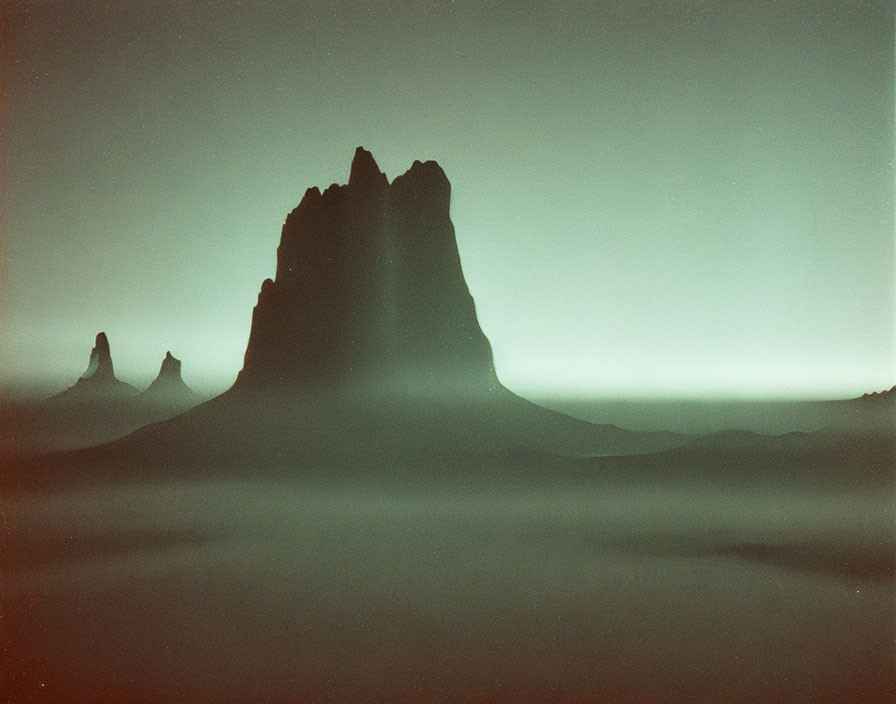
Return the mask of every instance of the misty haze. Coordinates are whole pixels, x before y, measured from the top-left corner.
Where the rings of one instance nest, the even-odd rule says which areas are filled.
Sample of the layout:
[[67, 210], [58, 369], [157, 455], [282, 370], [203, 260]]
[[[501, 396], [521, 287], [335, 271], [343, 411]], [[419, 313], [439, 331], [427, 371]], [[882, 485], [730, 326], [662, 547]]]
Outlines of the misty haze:
[[472, 700], [505, 701], [887, 701], [892, 662], [892, 506], [882, 492], [852, 488], [833, 490], [589, 482], [523, 488], [506, 484], [425, 488], [411, 483], [297, 481], [183, 482], [79, 492], [7, 503], [12, 558], [5, 568], [6, 630], [17, 645], [11, 665], [15, 693], [30, 697], [41, 686], [68, 701], [127, 700], [263, 701]]
[[893, 9], [878, 1], [807, 7], [774, 3], [558, 3], [528, 11], [501, 3], [391, 3], [378, 8], [349, 0], [343, 3], [105, 4], [22, 3], [3, 9], [4, 122], [10, 198], [4, 228], [4, 313], [0, 408], [0, 700], [12, 702], [526, 702], [882, 703], [896, 700], [896, 537], [893, 486], [896, 446], [892, 156]]
[[[368, 151], [357, 148], [347, 185], [309, 191], [284, 224], [276, 277], [262, 283], [242, 371], [231, 389], [203, 404], [183, 382], [180, 361], [167, 352], [155, 381], [143, 393], [116, 378], [108, 336], [98, 334], [83, 377], [55, 398], [6, 407], [8, 530], [4, 590], [11, 650], [8, 685], [12, 696], [94, 700], [317, 701], [484, 699], [498, 701], [885, 701], [892, 692], [893, 507], [890, 494], [895, 390], [840, 402], [778, 404], [777, 424], [821, 426], [819, 430], [778, 427], [775, 436], [739, 429], [707, 434], [665, 430], [673, 419], [700, 416], [680, 405], [662, 411], [642, 402], [638, 430], [588, 422], [530, 403], [502, 387], [464, 279], [448, 213], [451, 187], [437, 163], [418, 163], [390, 184]], [[718, 406], [693, 422], [755, 424], [745, 404]], [[571, 413], [625, 415], [624, 405], [569, 403]], [[99, 431], [124, 438], [96, 446]]]

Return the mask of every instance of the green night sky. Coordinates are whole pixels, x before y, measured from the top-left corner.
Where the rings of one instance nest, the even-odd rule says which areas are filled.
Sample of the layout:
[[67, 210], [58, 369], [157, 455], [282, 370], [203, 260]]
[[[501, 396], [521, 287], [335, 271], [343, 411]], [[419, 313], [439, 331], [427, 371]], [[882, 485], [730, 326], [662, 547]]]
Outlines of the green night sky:
[[150, 383], [167, 349], [182, 359], [186, 383], [205, 390], [227, 387], [240, 369], [259, 284], [273, 273], [281, 223], [309, 186], [346, 182], [355, 146], [369, 148], [391, 180], [417, 160], [437, 159], [453, 184], [452, 213], [464, 270], [503, 382], [518, 393], [584, 396], [851, 396], [892, 386], [896, 379], [894, 220], [894, 36], [892, 3], [727, 1], [393, 2], [62, 2], [4, 3], [2, 48], [3, 138], [2, 382], [61, 390], [83, 373], [96, 332], [107, 331], [119, 378], [140, 386]]

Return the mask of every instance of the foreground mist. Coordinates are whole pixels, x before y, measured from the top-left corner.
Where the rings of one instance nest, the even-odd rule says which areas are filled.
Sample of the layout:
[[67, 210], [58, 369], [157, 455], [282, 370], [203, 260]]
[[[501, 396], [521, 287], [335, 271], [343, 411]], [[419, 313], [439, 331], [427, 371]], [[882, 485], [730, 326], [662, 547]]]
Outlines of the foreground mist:
[[20, 498], [7, 502], [10, 548], [4, 566], [5, 627], [14, 645], [5, 668], [11, 698], [76, 701], [709, 701], [886, 701], [893, 665], [892, 505], [887, 490], [871, 488], [829, 490], [668, 484], [558, 483], [519, 487], [496, 482], [467, 488], [409, 486], [403, 483], [297, 479], [280, 482], [212, 481], [119, 486]]

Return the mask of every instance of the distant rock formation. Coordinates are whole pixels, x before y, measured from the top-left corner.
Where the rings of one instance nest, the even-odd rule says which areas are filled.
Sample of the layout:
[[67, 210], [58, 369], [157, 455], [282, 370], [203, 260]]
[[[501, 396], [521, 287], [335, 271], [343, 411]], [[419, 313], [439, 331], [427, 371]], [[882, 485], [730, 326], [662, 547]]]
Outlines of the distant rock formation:
[[879, 392], [873, 392], [865, 394], [857, 400], [861, 401], [884, 402], [896, 402], [896, 385], [887, 390]]
[[194, 392], [184, 382], [181, 375], [181, 360], [176, 358], [168, 351], [161, 365], [158, 375], [146, 390], [139, 396], [142, 401], [154, 403], [189, 403], [194, 401]]
[[94, 349], [92, 349], [87, 370], [82, 374], [81, 379], [94, 379], [95, 381], [115, 379], [108, 339], [104, 332], [100, 332], [96, 337]]
[[316, 188], [308, 189], [299, 205], [288, 216], [282, 230], [275, 278], [264, 281], [255, 310], [243, 367], [234, 388], [248, 390], [318, 388], [384, 391], [397, 390], [427, 393], [485, 392], [498, 388], [490, 346], [477, 321], [475, 306], [464, 279], [449, 212], [450, 183], [437, 163], [415, 161], [410, 170], [389, 184], [370, 153], [359, 146], [355, 153], [347, 186], [333, 184], [322, 193]]
[[[840, 422], [839, 427], [848, 427], [865, 433], [882, 434], [890, 436], [896, 441], [896, 385], [888, 390], [877, 392], [867, 393], [860, 397], [851, 401], [847, 406], [847, 412]], [[896, 446], [893, 450], [894, 467], [896, 465]]]
[[104, 332], [100, 332], [96, 337], [94, 346], [91, 352], [87, 369], [74, 385], [65, 391], [53, 397], [50, 401], [56, 403], [75, 403], [123, 399], [137, 395], [139, 391], [131, 385], [119, 380], [115, 377], [108, 338]]
[[30, 454], [84, 447], [117, 439], [145, 425], [168, 419], [193, 407], [202, 400], [181, 379], [181, 363], [168, 352], [155, 379], [148, 389], [141, 393], [132, 386], [117, 379], [114, 374], [108, 339], [104, 333], [100, 333], [91, 354], [87, 370], [77, 383], [61, 394], [42, 401], [9, 402], [0, 412], [0, 454]]

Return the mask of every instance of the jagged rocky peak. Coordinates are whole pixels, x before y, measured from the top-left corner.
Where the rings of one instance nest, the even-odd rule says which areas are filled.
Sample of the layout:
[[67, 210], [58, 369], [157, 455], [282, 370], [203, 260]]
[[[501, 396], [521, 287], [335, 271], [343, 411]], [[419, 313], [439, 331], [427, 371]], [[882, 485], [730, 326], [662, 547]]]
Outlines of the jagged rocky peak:
[[115, 378], [108, 339], [104, 332], [99, 332], [95, 339], [95, 344], [91, 352], [88, 367], [80, 379], [89, 379], [98, 381], [102, 380]]
[[181, 375], [182, 362], [168, 351], [162, 362], [158, 375], [143, 394], [144, 398], [155, 400], [174, 400], [191, 395], [192, 391], [184, 382]]
[[181, 379], [181, 361], [173, 356], [170, 351], [167, 351], [165, 358], [164, 358], [157, 378], [172, 378]]
[[412, 210], [417, 212], [427, 210], [433, 214], [438, 213], [446, 219], [449, 215], [451, 188], [450, 183], [444, 171], [438, 163], [430, 160], [425, 162], [415, 161], [409, 170], [404, 174], [396, 178], [393, 183], [393, 193], [401, 193], [401, 197]]
[[387, 177], [380, 170], [371, 153], [359, 145], [355, 152], [351, 167], [348, 184], [352, 186], [374, 184], [384, 186], [388, 185]]
[[243, 368], [236, 387], [380, 386], [389, 385], [482, 389], [497, 387], [490, 345], [479, 326], [472, 298], [464, 278], [450, 215], [450, 184], [442, 168], [434, 161], [416, 161], [406, 173], [389, 182], [370, 153], [360, 147], [354, 153], [348, 184], [308, 189], [299, 205], [288, 216], [282, 230], [275, 277], [264, 282], [255, 311]]
[[865, 393], [859, 400], [863, 400], [878, 401], [876, 400], [896, 401], [896, 385], [895, 385], [889, 389], [878, 392]]
[[185, 384], [183, 378], [180, 374], [181, 364], [180, 360], [169, 351], [166, 352], [157, 376], [149, 386], [148, 391], [159, 388], [163, 388], [167, 391], [180, 391], [191, 392], [190, 387]]
[[100, 332], [96, 337], [94, 346], [91, 353], [87, 369], [72, 387], [48, 400], [55, 403], [78, 403], [99, 400], [110, 400], [135, 395], [139, 392], [131, 385], [121, 381], [115, 377], [108, 338], [104, 332]]

